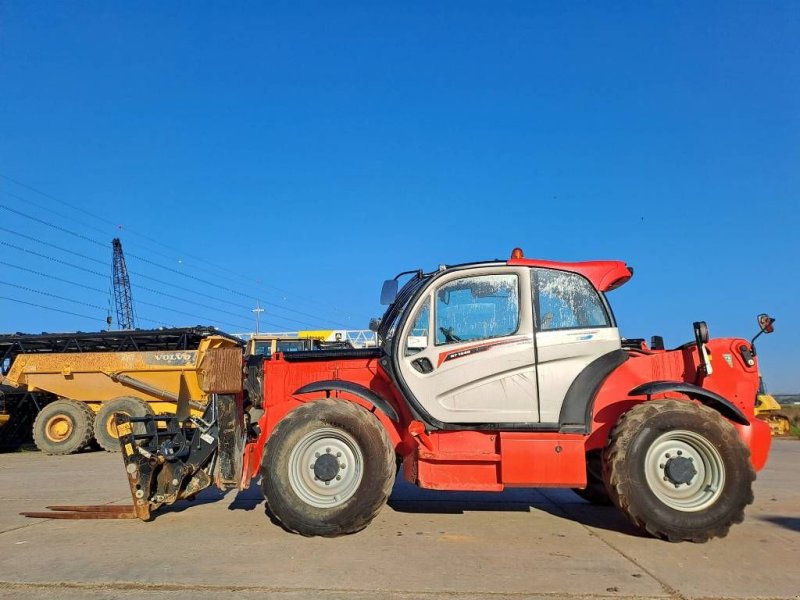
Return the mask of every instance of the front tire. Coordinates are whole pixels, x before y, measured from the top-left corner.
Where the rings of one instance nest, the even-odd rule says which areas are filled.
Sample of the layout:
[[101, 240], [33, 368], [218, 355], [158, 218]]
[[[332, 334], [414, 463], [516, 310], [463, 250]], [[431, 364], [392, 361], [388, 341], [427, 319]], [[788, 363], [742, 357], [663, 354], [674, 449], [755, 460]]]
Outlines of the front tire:
[[636, 526], [656, 537], [675, 542], [682, 541], [704, 542], [715, 537], [725, 537], [731, 525], [743, 521], [745, 507], [753, 501], [752, 483], [756, 475], [749, 458], [749, 450], [731, 424], [710, 408], [687, 401], [659, 400], [639, 404], [623, 415], [610, 435], [604, 466], [604, 477], [611, 499]]
[[287, 530], [304, 535], [332, 537], [356, 532], [366, 527], [386, 502], [394, 484], [396, 467], [395, 453], [385, 428], [372, 413], [353, 402], [325, 399], [307, 403], [290, 412], [277, 424], [266, 445], [261, 471], [263, 492], [270, 512]]

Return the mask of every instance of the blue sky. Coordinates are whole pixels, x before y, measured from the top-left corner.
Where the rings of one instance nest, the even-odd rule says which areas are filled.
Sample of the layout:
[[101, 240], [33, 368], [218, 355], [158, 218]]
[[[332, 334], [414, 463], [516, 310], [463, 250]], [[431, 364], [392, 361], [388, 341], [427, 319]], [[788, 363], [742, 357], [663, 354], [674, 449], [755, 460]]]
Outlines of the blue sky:
[[551, 3], [379, 3], [13, 2], [0, 2], [0, 175], [0, 331], [96, 330], [103, 326], [107, 309], [112, 237], [119, 235], [126, 249], [140, 325], [215, 323], [227, 330], [253, 329], [255, 301], [261, 301], [267, 328], [284, 330], [332, 325], [362, 328], [379, 312], [379, 282], [403, 269], [508, 256], [515, 245], [529, 256], [560, 260], [621, 259], [636, 267], [634, 280], [610, 296], [623, 332], [631, 338], [662, 334], [670, 346], [690, 339], [692, 320], [706, 319], [714, 336], [752, 336], [758, 311], [775, 313], [777, 332], [759, 345], [764, 374], [773, 392], [800, 392], [798, 232], [800, 228], [800, 4], [791, 2]]

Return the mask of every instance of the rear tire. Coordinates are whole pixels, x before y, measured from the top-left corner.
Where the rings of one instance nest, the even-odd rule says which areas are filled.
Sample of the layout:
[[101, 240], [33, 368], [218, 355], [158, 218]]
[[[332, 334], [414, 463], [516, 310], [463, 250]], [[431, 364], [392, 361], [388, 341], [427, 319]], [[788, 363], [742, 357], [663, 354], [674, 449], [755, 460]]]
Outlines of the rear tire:
[[687, 401], [660, 400], [640, 403], [622, 416], [610, 435], [604, 466], [604, 476], [611, 499], [636, 526], [654, 536], [674, 542], [681, 541], [705, 542], [715, 537], [725, 537], [731, 525], [743, 521], [745, 507], [753, 501], [752, 483], [755, 479], [755, 472], [750, 462], [748, 449], [731, 423], [710, 408]]
[[[94, 436], [101, 448], [108, 452], [121, 452], [114, 418], [115, 413], [123, 413], [131, 417], [141, 417], [152, 416], [154, 412], [148, 403], [141, 399], [133, 397], [120, 397], [103, 403], [95, 416], [94, 425]], [[142, 434], [147, 431], [144, 423], [135, 423], [132, 430], [136, 434]]]
[[33, 425], [33, 438], [36, 446], [43, 452], [50, 455], [64, 455], [78, 452], [86, 447], [92, 439], [94, 414], [87, 404], [78, 401], [62, 399], [53, 402], [45, 406], [38, 414]]
[[287, 530], [307, 536], [334, 537], [359, 531], [369, 524], [386, 502], [394, 484], [396, 468], [395, 452], [385, 428], [373, 414], [353, 402], [325, 399], [310, 402], [291, 411], [278, 423], [267, 442], [261, 469], [263, 491], [269, 511]]

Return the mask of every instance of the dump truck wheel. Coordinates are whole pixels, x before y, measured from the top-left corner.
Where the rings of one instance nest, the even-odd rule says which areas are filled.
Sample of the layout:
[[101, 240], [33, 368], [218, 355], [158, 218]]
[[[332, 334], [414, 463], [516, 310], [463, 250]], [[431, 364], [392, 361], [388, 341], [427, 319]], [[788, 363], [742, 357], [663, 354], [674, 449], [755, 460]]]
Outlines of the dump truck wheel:
[[92, 439], [94, 414], [90, 408], [84, 403], [71, 400], [58, 400], [45, 406], [36, 417], [33, 427], [33, 437], [37, 448], [49, 455], [63, 455], [75, 453], [86, 447]]
[[288, 530], [302, 535], [331, 537], [360, 531], [373, 519], [386, 502], [394, 484], [396, 468], [395, 452], [385, 428], [373, 414], [352, 402], [325, 399], [307, 403], [292, 411], [278, 423], [267, 442], [262, 465], [262, 489], [270, 512]]
[[687, 401], [661, 400], [639, 404], [622, 416], [610, 435], [604, 466], [604, 478], [612, 500], [636, 526], [656, 537], [675, 542], [682, 541], [704, 542], [715, 537], [725, 537], [731, 525], [743, 521], [745, 507], [753, 501], [752, 483], [756, 475], [749, 458], [749, 450], [731, 424], [710, 408]]
[[586, 458], [587, 476], [587, 484], [586, 488], [572, 488], [575, 493], [586, 501], [596, 505], [610, 505], [612, 502], [605, 484], [603, 477], [603, 463], [602, 450], [596, 450], [588, 453]]
[[[114, 417], [115, 413], [123, 413], [131, 417], [141, 417], [152, 416], [154, 412], [148, 403], [141, 399], [133, 397], [120, 397], [103, 403], [95, 416], [94, 427], [94, 436], [101, 448], [109, 452], [120, 452], [120, 447]], [[132, 426], [134, 434], [142, 434], [146, 432], [146, 426], [142, 423], [137, 423]]]

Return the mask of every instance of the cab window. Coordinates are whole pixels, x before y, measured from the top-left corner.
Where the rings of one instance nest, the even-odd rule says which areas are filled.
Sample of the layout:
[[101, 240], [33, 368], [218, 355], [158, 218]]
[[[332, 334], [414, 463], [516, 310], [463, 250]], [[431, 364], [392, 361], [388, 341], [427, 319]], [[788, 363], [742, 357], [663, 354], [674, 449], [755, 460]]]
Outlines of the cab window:
[[253, 355], [261, 355], [265, 357], [270, 357], [272, 354], [272, 340], [265, 341], [256, 341], [253, 348]]
[[419, 308], [413, 322], [412, 327], [407, 336], [405, 355], [408, 356], [415, 354], [427, 348], [430, 316], [430, 297]]
[[281, 352], [284, 353], [300, 351], [308, 349], [307, 346], [306, 340], [279, 340], [277, 343], [277, 352]]
[[514, 273], [506, 275], [485, 275], [461, 278], [443, 285], [436, 293], [435, 341], [437, 345], [487, 339], [512, 335], [519, 329], [519, 314], [518, 277]]
[[579, 328], [610, 327], [609, 316], [599, 294], [587, 279], [576, 273], [547, 269], [536, 268], [532, 280], [537, 309], [537, 330], [544, 331]]

